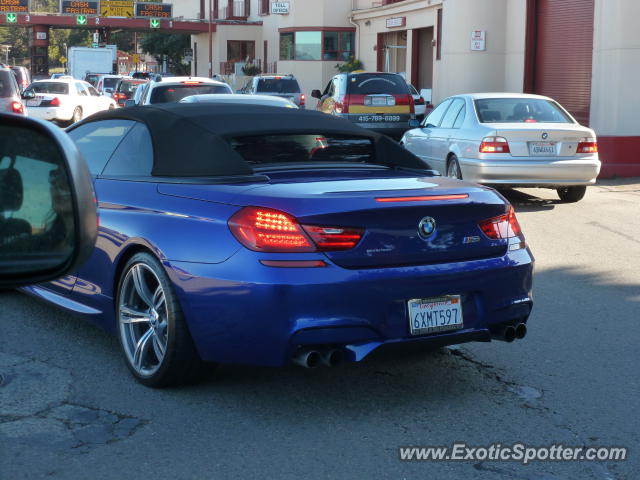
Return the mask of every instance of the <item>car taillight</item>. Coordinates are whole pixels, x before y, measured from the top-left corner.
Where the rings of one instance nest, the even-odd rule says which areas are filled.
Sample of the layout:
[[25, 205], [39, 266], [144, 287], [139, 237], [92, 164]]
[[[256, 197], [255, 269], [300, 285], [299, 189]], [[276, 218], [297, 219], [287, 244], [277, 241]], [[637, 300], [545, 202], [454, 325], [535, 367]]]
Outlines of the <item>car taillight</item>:
[[306, 100], [306, 96], [303, 94], [301, 94], [300, 99], [300, 105], [303, 106], [305, 105]]
[[113, 94], [113, 98], [117, 100], [127, 99], [126, 98], [126, 94], [117, 92]]
[[416, 101], [415, 99], [415, 105], [424, 105], [425, 103], [425, 101], [423, 97], [419, 97]]
[[482, 141], [479, 149], [480, 153], [510, 153], [510, 150], [508, 142], [505, 138], [501, 137], [485, 137]]
[[347, 94], [342, 97], [343, 98], [338, 98], [334, 104], [334, 109], [336, 113], [341, 114], [348, 114], [349, 112], [349, 105], [352, 99], [351, 100], [351, 95]]
[[22, 103], [17, 101], [13, 101], [11, 104], [11, 110], [13, 113], [20, 114], [24, 114], [24, 107]]
[[199, 81], [183, 81], [182, 84], [187, 85], [197, 85], [203, 83]]
[[273, 209], [252, 206], [243, 208], [232, 216], [228, 222], [229, 228], [236, 239], [247, 248], [254, 251], [269, 252], [308, 252], [346, 250], [352, 248], [359, 242], [363, 232], [362, 229], [335, 227], [300, 225], [294, 217], [284, 212]]
[[359, 242], [363, 233], [363, 229], [351, 228], [312, 226], [303, 225], [303, 228], [317, 246], [319, 251], [328, 251], [347, 250], [356, 246]]
[[479, 227], [488, 238], [493, 239], [506, 239], [514, 237], [520, 237], [522, 234], [521, 228], [517, 220], [513, 207], [510, 205], [506, 214], [495, 217], [479, 222]]
[[415, 113], [415, 103], [412, 95], [408, 94], [406, 95], [396, 95], [395, 98], [395, 105], [409, 105], [410, 107], [410, 113]]
[[50, 106], [55, 107], [57, 107], [61, 105], [60, 101], [58, 97], [54, 97], [50, 102]]
[[588, 153], [586, 154], [594, 153], [598, 153], [598, 147], [596, 139], [591, 137], [586, 137], [581, 139], [577, 146], [576, 153]]

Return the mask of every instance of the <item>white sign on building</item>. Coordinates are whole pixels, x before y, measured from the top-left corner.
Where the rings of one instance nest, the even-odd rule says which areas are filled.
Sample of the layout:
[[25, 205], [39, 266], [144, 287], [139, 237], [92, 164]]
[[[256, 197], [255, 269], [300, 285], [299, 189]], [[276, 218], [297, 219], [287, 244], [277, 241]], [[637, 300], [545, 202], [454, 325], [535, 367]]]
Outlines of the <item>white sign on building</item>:
[[486, 32], [484, 31], [477, 30], [471, 32], [471, 51], [482, 51], [486, 50]]
[[272, 3], [271, 4], [271, 13], [273, 14], [277, 14], [286, 15], [290, 13], [290, 3], [288, 2], [274, 2]]

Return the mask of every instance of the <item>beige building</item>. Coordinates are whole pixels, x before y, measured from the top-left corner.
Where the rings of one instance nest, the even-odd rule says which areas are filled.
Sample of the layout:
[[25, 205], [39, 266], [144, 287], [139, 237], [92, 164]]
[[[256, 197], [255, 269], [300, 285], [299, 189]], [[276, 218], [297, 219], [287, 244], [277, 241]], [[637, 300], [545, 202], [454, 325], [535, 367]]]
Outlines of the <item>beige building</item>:
[[633, 31], [640, 13], [640, 0], [286, 0], [280, 3], [269, 0], [174, 0], [174, 14], [190, 18], [208, 18], [208, 2], [212, 4], [214, 25], [210, 63], [208, 34], [193, 35], [192, 40], [196, 56], [192, 72], [207, 75], [210, 65], [213, 73], [240, 73], [245, 61], [259, 63], [263, 70], [297, 75], [308, 100], [312, 89], [322, 88], [336, 71], [335, 64], [353, 54], [361, 60], [367, 70], [400, 72], [419, 89], [431, 89], [434, 104], [451, 94], [485, 91], [531, 92], [551, 96], [560, 102], [581, 122], [594, 128], [598, 134], [604, 176], [640, 176], [640, 98], [637, 80], [640, 76], [640, 37]]

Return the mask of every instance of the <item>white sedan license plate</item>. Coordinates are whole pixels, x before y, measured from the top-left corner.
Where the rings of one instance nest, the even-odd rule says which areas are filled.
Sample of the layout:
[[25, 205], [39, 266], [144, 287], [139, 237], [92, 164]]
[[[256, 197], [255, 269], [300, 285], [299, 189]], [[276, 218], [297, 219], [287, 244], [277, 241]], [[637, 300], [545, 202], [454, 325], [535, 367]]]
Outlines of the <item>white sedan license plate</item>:
[[31, 99], [27, 100], [27, 106], [39, 106], [41, 102], [41, 99], [39, 98], [35, 98], [37, 99]]
[[419, 299], [412, 299], [408, 301], [409, 321], [411, 335], [420, 335], [437, 332], [459, 329], [463, 327], [462, 304], [460, 295], [448, 295], [440, 297]]
[[556, 154], [556, 142], [529, 142], [530, 155], [535, 156], [552, 156]]

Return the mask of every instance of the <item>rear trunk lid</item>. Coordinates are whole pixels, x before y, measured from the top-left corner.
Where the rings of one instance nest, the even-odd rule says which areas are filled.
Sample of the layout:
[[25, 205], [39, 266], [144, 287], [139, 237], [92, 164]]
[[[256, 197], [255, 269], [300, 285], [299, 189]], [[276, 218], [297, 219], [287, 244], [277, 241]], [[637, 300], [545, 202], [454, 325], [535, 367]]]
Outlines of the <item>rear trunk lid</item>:
[[492, 128], [496, 128], [496, 136], [503, 137], [508, 141], [511, 155], [515, 157], [575, 157], [578, 144], [582, 138], [589, 137], [595, 138], [593, 131], [585, 127], [574, 125], [567, 126], [555, 123], [509, 123], [507, 124], [493, 124]]
[[[226, 199], [237, 206], [254, 206], [278, 209], [294, 216], [300, 224], [330, 227], [350, 227], [364, 229], [364, 234], [358, 245], [350, 250], [327, 252], [327, 257], [340, 266], [347, 268], [375, 268], [463, 261], [505, 255], [507, 248], [507, 240], [491, 240], [484, 235], [477, 224], [481, 221], [504, 214], [508, 208], [504, 199], [491, 189], [440, 177], [348, 178], [315, 181], [298, 179], [294, 182], [284, 176], [277, 180], [274, 174], [269, 184], [244, 188], [231, 197], [226, 192]], [[217, 193], [208, 187], [164, 184], [159, 186], [161, 193], [199, 198], [216, 202]], [[421, 223], [434, 223], [433, 233], [421, 229]], [[449, 199], [450, 194], [462, 197]]]

